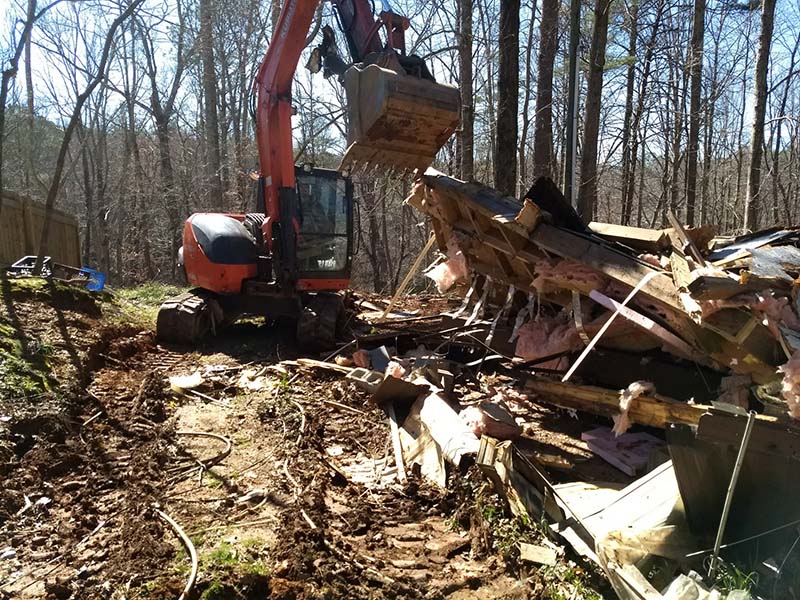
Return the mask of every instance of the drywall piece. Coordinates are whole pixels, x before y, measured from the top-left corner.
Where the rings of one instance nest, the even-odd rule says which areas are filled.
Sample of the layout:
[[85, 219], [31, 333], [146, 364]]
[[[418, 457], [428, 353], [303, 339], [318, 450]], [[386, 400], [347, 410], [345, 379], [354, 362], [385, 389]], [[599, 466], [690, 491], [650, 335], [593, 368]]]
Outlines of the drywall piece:
[[614, 466], [630, 476], [634, 476], [645, 468], [652, 453], [658, 448], [665, 445], [663, 441], [647, 433], [626, 433], [619, 436], [615, 435], [614, 431], [606, 427], [602, 427], [582, 433], [581, 439], [586, 442], [590, 450]]

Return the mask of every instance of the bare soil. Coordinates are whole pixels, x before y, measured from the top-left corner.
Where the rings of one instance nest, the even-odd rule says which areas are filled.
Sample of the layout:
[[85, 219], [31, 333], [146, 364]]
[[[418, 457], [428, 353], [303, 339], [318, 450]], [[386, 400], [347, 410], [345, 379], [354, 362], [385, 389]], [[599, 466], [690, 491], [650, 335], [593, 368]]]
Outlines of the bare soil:
[[[280, 361], [306, 355], [292, 342], [290, 329], [244, 321], [198, 349], [159, 346], [148, 328], [131, 325], [110, 298], [5, 290], [2, 315], [15, 326], [17, 339], [38, 339], [54, 349], [47, 359], [52, 384], [48, 392], [24, 400], [0, 398], [0, 472], [3, 484], [0, 494], [0, 598], [178, 598], [189, 578], [191, 560], [172, 527], [156, 511], [168, 514], [190, 537], [199, 557], [199, 573], [189, 598], [454, 598], [600, 597], [583, 581], [592, 577], [571, 561], [545, 571], [515, 562], [513, 544], [534, 534], [512, 532], [499, 544], [486, 519], [501, 519], [502, 507], [476, 471], [452, 475], [448, 490], [439, 490], [411, 474], [408, 484], [364, 485], [348, 480], [346, 465], [392, 456], [386, 416], [362, 392], [333, 373], [275, 367]], [[199, 370], [206, 374], [201, 396], [172, 393], [167, 377]], [[257, 369], [267, 385], [259, 391], [248, 390], [235, 382], [245, 369]], [[227, 439], [233, 444], [230, 453], [211, 467], [210, 461], [224, 452]], [[496, 521], [513, 530], [511, 520]]]

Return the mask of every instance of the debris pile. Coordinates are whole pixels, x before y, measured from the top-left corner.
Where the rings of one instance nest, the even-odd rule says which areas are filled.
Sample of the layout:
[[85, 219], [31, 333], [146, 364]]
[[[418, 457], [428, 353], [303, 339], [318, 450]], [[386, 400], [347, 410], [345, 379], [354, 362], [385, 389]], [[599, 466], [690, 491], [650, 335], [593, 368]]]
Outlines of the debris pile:
[[[402, 483], [413, 469], [439, 485], [474, 461], [518, 514], [547, 523], [560, 540], [601, 566], [621, 598], [658, 598], [723, 597], [715, 587], [721, 568], [741, 551], [757, 557], [757, 563], [786, 565], [800, 511], [780, 500], [800, 492], [794, 476], [800, 456], [800, 391], [800, 326], [797, 279], [800, 274], [800, 230], [778, 228], [736, 238], [719, 238], [709, 226], [686, 230], [670, 213], [670, 229], [652, 230], [599, 223], [583, 224], [551, 181], [540, 179], [521, 202], [479, 184], [462, 182], [428, 169], [407, 201], [430, 217], [441, 256], [425, 271], [441, 292], [462, 288], [463, 298], [438, 315], [387, 314], [390, 308], [359, 315], [372, 326], [347, 347], [347, 355], [315, 366], [339, 371], [366, 390], [389, 417], [395, 460], [374, 465], [374, 486], [396, 479]], [[787, 574], [782, 566], [766, 575], [776, 584]], [[579, 457], [584, 450], [607, 466]], [[667, 565], [653, 578], [657, 561]]]
[[[797, 469], [800, 458], [800, 326], [797, 295], [800, 231], [780, 228], [737, 238], [719, 239], [709, 227], [686, 229], [672, 216], [670, 229], [650, 230], [598, 223], [583, 225], [552, 183], [541, 179], [520, 202], [483, 186], [427, 171], [408, 200], [429, 217], [435, 233], [391, 299], [352, 293], [347, 305], [361, 312], [347, 322], [354, 336], [329, 355], [308, 356], [287, 331], [242, 324], [190, 353], [156, 346], [145, 333], [96, 350], [104, 362], [75, 401], [74, 425], [45, 435], [37, 420], [22, 438], [0, 414], [7, 489], [5, 530], [52, 532], [47, 550], [55, 553], [62, 542], [51, 527], [70, 522], [69, 539], [109, 548], [108, 555], [82, 548], [80, 569], [111, 566], [101, 575], [71, 575], [72, 562], [53, 563], [75, 591], [101, 589], [111, 578], [141, 588], [152, 583], [141, 575], [164, 566], [179, 543], [187, 547], [192, 574], [165, 575], [154, 594], [183, 585], [195, 595], [240, 588], [229, 548], [252, 560], [258, 593], [293, 596], [329, 589], [331, 597], [431, 597], [430, 591], [475, 589], [475, 597], [492, 597], [523, 588], [533, 596], [585, 598], [574, 572], [602, 573], [622, 599], [795, 597], [800, 585], [800, 511]], [[10, 583], [0, 584], [0, 592], [49, 589], [50, 559], [25, 532], [0, 545], [0, 563]], [[440, 295], [402, 295], [434, 243], [441, 253], [426, 271]], [[132, 561], [145, 545], [158, 552]], [[13, 310], [31, 316], [32, 308], [19, 304]], [[117, 534], [141, 544], [118, 544]]]

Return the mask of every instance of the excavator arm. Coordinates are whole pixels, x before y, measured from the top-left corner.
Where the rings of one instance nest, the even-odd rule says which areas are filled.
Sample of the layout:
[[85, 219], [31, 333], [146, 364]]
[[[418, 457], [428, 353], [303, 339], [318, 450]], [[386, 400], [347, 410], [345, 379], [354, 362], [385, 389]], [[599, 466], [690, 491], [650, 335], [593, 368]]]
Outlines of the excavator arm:
[[[314, 51], [326, 65], [337, 65], [346, 90], [348, 119], [348, 148], [341, 167], [348, 168], [360, 165], [408, 171], [426, 168], [454, 131], [459, 119], [460, 101], [457, 89], [436, 83], [420, 58], [406, 55], [404, 32], [409, 26], [408, 19], [386, 9], [376, 18], [368, 0], [331, 0], [352, 58], [350, 66], [336, 54], [330, 36]], [[295, 251], [299, 229], [291, 125], [292, 106], [291, 89], [293, 75], [320, 0], [285, 0], [272, 40], [259, 68], [256, 79], [256, 133], [266, 218], [262, 228], [264, 239], [272, 253], [278, 277], [287, 284], [297, 276]], [[387, 42], [381, 40], [381, 30]]]
[[[256, 138], [259, 155], [258, 212], [244, 215], [209, 213], [192, 214], [184, 225], [182, 259], [188, 282], [195, 289], [163, 303], [157, 318], [157, 335], [164, 341], [193, 342], [235, 320], [239, 314], [259, 314], [270, 318], [289, 317], [298, 322], [298, 339], [332, 341], [342, 298], [333, 292], [348, 287], [352, 254], [352, 182], [339, 171], [295, 167], [291, 126], [293, 76], [320, 0], [285, 0], [271, 42], [257, 72], [254, 86]], [[327, 75], [335, 74], [344, 85], [347, 101], [348, 146], [341, 170], [358, 163], [406, 171], [426, 168], [456, 128], [461, 103], [456, 89], [436, 83], [421, 58], [406, 55], [404, 36], [409, 20], [391, 11], [386, 0], [378, 18], [372, 13], [371, 0], [331, 0], [350, 55], [347, 60], [339, 56], [332, 28], [324, 27], [322, 43], [313, 51], [309, 66], [314, 71], [324, 67]]]

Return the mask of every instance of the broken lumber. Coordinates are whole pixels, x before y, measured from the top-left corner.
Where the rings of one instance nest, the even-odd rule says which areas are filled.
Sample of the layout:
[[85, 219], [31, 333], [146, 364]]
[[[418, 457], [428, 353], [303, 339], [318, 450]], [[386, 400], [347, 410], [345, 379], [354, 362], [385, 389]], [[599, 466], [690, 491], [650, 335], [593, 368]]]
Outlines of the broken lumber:
[[[525, 390], [534, 394], [538, 400], [564, 408], [582, 411], [611, 418], [621, 413], [619, 393], [602, 388], [570, 384], [538, 378], [531, 378], [524, 383]], [[714, 409], [710, 406], [686, 403], [660, 396], [641, 395], [629, 408], [628, 416], [632, 423], [664, 429], [671, 423], [678, 423], [697, 426], [702, 416]], [[776, 418], [758, 414], [757, 420], [767, 423], [777, 423]]]
[[305, 367], [322, 369], [344, 374], [349, 374], [354, 368], [339, 365], [335, 363], [322, 361], [306, 358], [300, 358], [295, 361], [298, 365]]
[[520, 542], [519, 546], [520, 552], [520, 560], [535, 564], [551, 566], [556, 564], [558, 554], [554, 549], [542, 545]]
[[669, 248], [670, 244], [668, 232], [662, 229], [658, 230], [596, 222], [591, 222], [588, 227], [596, 234], [608, 240], [620, 243], [641, 252], [647, 252], [655, 254], [660, 253]]
[[518, 516], [523, 515], [535, 522], [545, 516], [555, 522], [561, 521], [565, 515], [558, 503], [551, 483], [539, 466], [529, 457], [523, 455], [512, 441], [503, 441], [484, 435], [480, 441], [480, 447], [476, 460], [477, 465], [487, 478], [491, 481], [497, 492], [505, 498], [512, 513]]
[[405, 484], [407, 479], [404, 464], [402, 447], [400, 439], [399, 428], [397, 422], [393, 404], [390, 402], [385, 405], [384, 409], [389, 419], [395, 462], [397, 470], [398, 478], [401, 484]]

